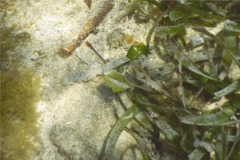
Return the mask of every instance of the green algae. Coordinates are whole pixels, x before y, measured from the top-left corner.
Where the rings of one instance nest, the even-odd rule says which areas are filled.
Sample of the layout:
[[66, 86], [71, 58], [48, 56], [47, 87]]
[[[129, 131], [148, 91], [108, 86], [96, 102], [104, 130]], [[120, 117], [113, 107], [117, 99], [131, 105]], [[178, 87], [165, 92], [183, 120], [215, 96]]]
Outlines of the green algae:
[[1, 55], [1, 60], [8, 60], [9, 56], [9, 51], [13, 51], [16, 47], [20, 45], [21, 43], [28, 42], [30, 38], [30, 34], [26, 32], [18, 33], [16, 33], [16, 32], [21, 29], [15, 24], [14, 24], [10, 27], [3, 27], [0, 35], [1, 43], [0, 41], [1, 48], [0, 57]]
[[0, 155], [1, 155], [0, 159], [5, 160], [28, 160], [33, 152], [37, 152], [37, 148], [36, 145], [39, 140], [38, 133], [37, 119], [39, 115], [36, 111], [36, 102], [38, 101], [39, 97], [37, 92], [39, 88], [40, 83], [40, 79], [35, 75], [33, 71], [29, 70], [21, 70], [17, 69], [18, 65], [16, 65], [7, 71], [1, 71], [0, 76], [0, 92], [0, 118], [0, 149], [1, 147]]
[[31, 37], [32, 36], [28, 33], [24, 31], [24, 28], [28, 28], [32, 23], [31, 21], [29, 24], [21, 25], [16, 22], [10, 23], [8, 23], [12, 21], [8, 19], [10, 14], [16, 13], [16, 9], [14, 4], [15, 2], [11, 0], [7, 1], [0, 0], [0, 18], [1, 22], [0, 27], [0, 57], [1, 61], [7, 61], [12, 60], [10, 54], [10, 52], [14, 51], [17, 47], [21, 46], [27, 42], [29, 42]]
[[29, 41], [31, 35], [26, 32], [22, 31], [22, 27], [14, 23], [15, 24], [8, 25], [7, 20], [7, 12], [15, 10], [13, 3], [9, 1], [9, 2], [0, 1], [1, 17], [2, 23], [0, 27], [0, 58], [1, 62], [0, 69], [0, 149], [0, 160], [29, 160], [32, 153], [37, 153], [37, 145], [39, 141], [38, 132], [37, 119], [39, 115], [36, 110], [36, 103], [39, 98], [38, 92], [40, 84], [40, 78], [36, 76], [33, 70], [29, 69], [21, 69], [21, 59], [18, 58], [18, 54], [13, 52], [16, 52], [16, 48]]

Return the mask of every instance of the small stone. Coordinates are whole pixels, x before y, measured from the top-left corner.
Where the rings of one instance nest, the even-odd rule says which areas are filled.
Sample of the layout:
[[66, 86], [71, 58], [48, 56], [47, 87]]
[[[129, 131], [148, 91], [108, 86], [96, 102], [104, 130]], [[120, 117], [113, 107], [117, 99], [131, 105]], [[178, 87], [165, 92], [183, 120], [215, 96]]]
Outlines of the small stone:
[[230, 67], [229, 71], [230, 71], [228, 75], [229, 77], [230, 78], [234, 80], [234, 81], [240, 79], [240, 70], [236, 63], [234, 62], [233, 62]]
[[117, 48], [123, 46], [124, 42], [125, 35], [122, 30], [123, 29], [117, 28], [119, 29], [116, 29], [109, 34], [107, 38], [107, 42], [110, 47], [113, 48]]

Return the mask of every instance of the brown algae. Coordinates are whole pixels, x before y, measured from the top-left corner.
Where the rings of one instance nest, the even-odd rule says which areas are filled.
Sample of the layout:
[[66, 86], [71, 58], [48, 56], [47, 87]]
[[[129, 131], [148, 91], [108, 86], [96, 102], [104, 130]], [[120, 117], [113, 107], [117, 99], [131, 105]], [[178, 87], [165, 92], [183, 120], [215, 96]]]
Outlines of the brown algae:
[[35, 75], [33, 71], [29, 70], [18, 70], [16, 65], [7, 71], [1, 71], [0, 76], [0, 84], [1, 82], [0, 91], [1, 91], [0, 98], [0, 133], [0, 149], [1, 147], [0, 155], [0, 159], [9, 160], [28, 160], [33, 152], [36, 153], [38, 152], [36, 145], [39, 140], [38, 134], [37, 119], [39, 115], [36, 111], [36, 105], [35, 105], [39, 98], [37, 92], [39, 88], [40, 83], [40, 79]]

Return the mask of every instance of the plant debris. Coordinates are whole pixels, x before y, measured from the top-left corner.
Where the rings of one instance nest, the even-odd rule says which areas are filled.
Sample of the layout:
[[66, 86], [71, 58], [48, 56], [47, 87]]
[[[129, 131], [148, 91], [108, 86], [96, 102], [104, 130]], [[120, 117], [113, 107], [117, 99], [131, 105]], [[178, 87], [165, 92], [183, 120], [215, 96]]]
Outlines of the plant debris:
[[84, 0], [84, 1], [88, 7], [90, 10], [92, 5], [92, 0]]
[[102, 2], [101, 6], [99, 6], [98, 12], [91, 18], [83, 25], [82, 29], [78, 35], [77, 39], [75, 39], [65, 48], [61, 48], [58, 52], [59, 55], [66, 58], [73, 54], [73, 53], [82, 43], [85, 39], [85, 38], [89, 36], [95, 27], [97, 27], [101, 22], [110, 10], [113, 8], [114, 4], [112, 0], [107, 0], [103, 2]]

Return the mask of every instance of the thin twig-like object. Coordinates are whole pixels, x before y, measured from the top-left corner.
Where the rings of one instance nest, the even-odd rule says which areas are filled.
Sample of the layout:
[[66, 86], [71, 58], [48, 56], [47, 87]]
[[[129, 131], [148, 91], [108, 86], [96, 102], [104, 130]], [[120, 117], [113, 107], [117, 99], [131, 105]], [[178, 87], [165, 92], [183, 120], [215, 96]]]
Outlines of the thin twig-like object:
[[68, 46], [67, 48], [61, 48], [58, 52], [59, 55], [63, 57], [69, 57], [76, 49], [76, 48], [80, 46], [84, 40], [93, 30], [93, 29], [99, 25], [106, 15], [113, 7], [114, 5], [113, 0], [106, 0], [100, 5], [99, 9], [100, 8], [96, 14], [83, 25], [83, 28], [78, 35], [77, 39], [73, 40]]
[[90, 10], [91, 8], [92, 0], [84, 0], [84, 1], [88, 7]]

